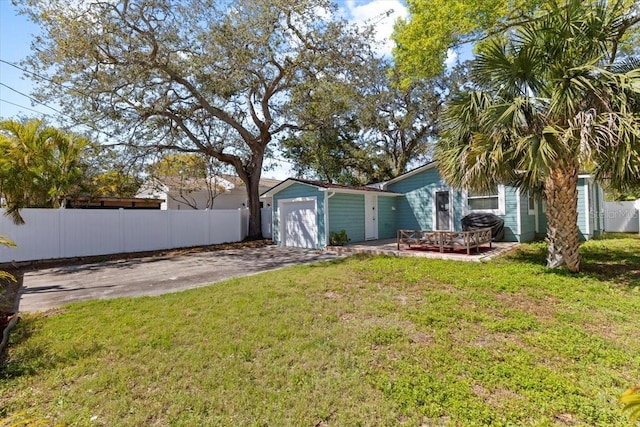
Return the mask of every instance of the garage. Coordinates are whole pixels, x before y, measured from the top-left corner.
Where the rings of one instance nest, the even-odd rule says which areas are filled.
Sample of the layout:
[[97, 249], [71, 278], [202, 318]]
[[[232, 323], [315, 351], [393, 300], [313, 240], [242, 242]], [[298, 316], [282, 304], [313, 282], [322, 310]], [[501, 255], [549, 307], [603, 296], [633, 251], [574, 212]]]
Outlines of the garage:
[[306, 248], [317, 248], [317, 242], [318, 230], [317, 223], [316, 204], [315, 200], [306, 200], [304, 201], [294, 201], [281, 203], [280, 208], [280, 223], [282, 228], [283, 246]]
[[395, 198], [402, 194], [364, 186], [352, 186], [293, 178], [289, 178], [267, 191], [261, 196], [272, 198], [273, 215], [272, 219], [273, 243], [283, 246], [316, 249], [326, 248], [330, 243], [333, 234], [347, 236], [348, 242], [357, 242], [375, 239], [393, 238], [396, 234], [395, 218], [396, 206]]

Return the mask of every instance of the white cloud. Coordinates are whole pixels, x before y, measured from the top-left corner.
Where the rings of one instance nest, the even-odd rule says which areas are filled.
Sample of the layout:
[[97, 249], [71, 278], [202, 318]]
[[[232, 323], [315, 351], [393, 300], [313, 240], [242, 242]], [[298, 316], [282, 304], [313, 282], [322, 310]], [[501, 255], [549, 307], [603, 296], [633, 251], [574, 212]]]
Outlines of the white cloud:
[[361, 25], [374, 25], [376, 32], [376, 40], [382, 44], [377, 53], [384, 55], [390, 55], [394, 44], [391, 38], [395, 21], [399, 18], [405, 18], [409, 14], [407, 9], [400, 0], [376, 0], [366, 1], [347, 0], [344, 4], [343, 13], [347, 19], [354, 23]]

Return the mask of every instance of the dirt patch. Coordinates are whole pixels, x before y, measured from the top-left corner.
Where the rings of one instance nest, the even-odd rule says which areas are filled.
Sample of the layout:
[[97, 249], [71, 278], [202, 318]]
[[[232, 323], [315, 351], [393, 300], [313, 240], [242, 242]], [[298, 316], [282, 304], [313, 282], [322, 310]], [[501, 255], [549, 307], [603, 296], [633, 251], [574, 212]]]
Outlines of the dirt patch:
[[517, 309], [523, 312], [536, 317], [538, 320], [545, 321], [549, 321], [553, 319], [555, 314], [557, 311], [558, 299], [553, 297], [547, 296], [541, 299], [527, 295], [522, 292], [517, 293], [497, 293], [495, 296], [497, 301], [501, 302], [506, 307]]
[[568, 413], [562, 413], [554, 416], [554, 419], [558, 422], [565, 425], [575, 425], [579, 424], [579, 420], [576, 419], [572, 414]]
[[0, 263], [0, 270], [19, 272], [23, 272], [44, 269], [87, 264], [99, 263], [113, 261], [152, 257], [174, 257], [184, 255], [225, 250], [251, 248], [258, 248], [272, 245], [272, 239], [263, 239], [261, 240], [253, 240], [194, 247], [154, 251], [136, 252], [115, 254], [69, 258], [35, 261], [29, 261], [10, 263]]
[[491, 391], [478, 384], [474, 384], [472, 387], [473, 393], [489, 405], [500, 408], [504, 407], [513, 406], [516, 401], [522, 401], [525, 399], [521, 395], [511, 390], [501, 387], [499, 387]]

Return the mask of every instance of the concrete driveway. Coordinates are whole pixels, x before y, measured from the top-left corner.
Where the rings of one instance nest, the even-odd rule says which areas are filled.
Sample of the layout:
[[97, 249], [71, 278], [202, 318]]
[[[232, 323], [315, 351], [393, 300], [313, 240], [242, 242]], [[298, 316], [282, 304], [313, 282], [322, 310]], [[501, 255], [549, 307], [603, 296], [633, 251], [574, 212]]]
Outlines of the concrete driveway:
[[235, 249], [196, 253], [176, 256], [162, 256], [113, 261], [102, 263], [44, 269], [26, 273], [19, 308], [21, 312], [45, 311], [75, 301], [164, 294], [203, 286], [231, 278], [245, 276], [289, 266], [334, 259], [338, 257], [334, 254], [311, 250], [273, 246], [256, 248]]

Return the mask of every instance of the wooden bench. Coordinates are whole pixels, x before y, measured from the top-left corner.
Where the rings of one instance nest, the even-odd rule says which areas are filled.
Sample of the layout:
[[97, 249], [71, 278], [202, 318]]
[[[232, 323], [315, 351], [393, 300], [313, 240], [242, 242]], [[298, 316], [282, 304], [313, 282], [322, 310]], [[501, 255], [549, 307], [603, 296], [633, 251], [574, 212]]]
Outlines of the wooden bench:
[[404, 244], [411, 248], [411, 245], [418, 246], [428, 246], [437, 247], [442, 252], [440, 244], [439, 232], [416, 230], [397, 230], [397, 249], [400, 250], [400, 244]]
[[471, 255], [471, 249], [475, 248], [477, 253], [481, 245], [488, 244], [492, 248], [492, 232], [491, 228], [486, 228], [482, 229], [465, 231], [436, 231], [414, 230], [397, 230], [397, 249], [400, 250], [400, 245], [404, 244], [408, 246], [428, 246], [438, 248], [441, 253], [446, 249], [452, 251], [456, 249], [466, 249], [467, 254]]

